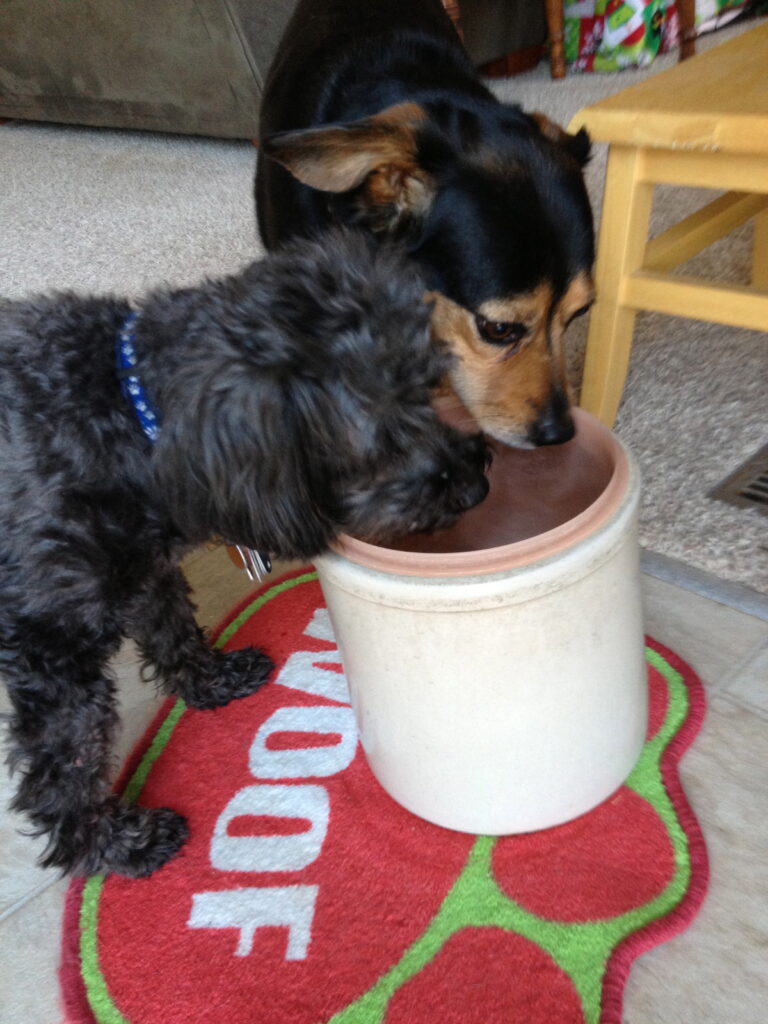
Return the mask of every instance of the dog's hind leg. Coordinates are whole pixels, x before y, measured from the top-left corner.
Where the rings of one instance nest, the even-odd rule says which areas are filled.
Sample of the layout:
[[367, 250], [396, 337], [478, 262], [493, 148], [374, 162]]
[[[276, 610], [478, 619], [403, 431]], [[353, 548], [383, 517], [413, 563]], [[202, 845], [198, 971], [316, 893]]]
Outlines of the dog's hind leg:
[[117, 647], [119, 636], [95, 636], [93, 628], [59, 628], [46, 621], [34, 622], [28, 618], [15, 631], [21, 642], [3, 665], [13, 709], [10, 719], [10, 764], [21, 776], [12, 806], [26, 815], [36, 834], [45, 835], [49, 842], [40, 863], [76, 873], [89, 874], [114, 872], [134, 877], [148, 875], [178, 851], [188, 834], [184, 818], [167, 809], [147, 809], [124, 804], [111, 793], [109, 781], [109, 750], [117, 719], [114, 682], [107, 669], [109, 657]]
[[209, 709], [222, 706], [234, 699], [249, 695], [265, 683], [273, 667], [271, 659], [255, 647], [225, 653], [213, 649], [195, 619], [193, 606], [189, 598], [189, 587], [181, 571], [173, 564], [158, 565], [150, 580], [145, 581], [141, 595], [132, 608], [129, 630], [148, 666], [165, 692], [180, 696], [187, 704], [196, 709]]

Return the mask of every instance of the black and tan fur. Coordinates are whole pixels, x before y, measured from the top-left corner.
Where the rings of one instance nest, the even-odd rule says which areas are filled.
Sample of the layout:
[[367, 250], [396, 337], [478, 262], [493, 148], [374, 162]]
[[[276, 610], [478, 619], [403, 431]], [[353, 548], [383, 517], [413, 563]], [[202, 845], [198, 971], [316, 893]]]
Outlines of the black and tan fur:
[[450, 375], [453, 387], [486, 432], [505, 442], [520, 445], [558, 443], [573, 435], [563, 348], [565, 327], [592, 302], [593, 226], [582, 174], [590, 143], [583, 131], [572, 137], [543, 117], [497, 101], [479, 78], [439, 0], [300, 0], [272, 65], [263, 100], [256, 190], [258, 219], [263, 242], [272, 249], [294, 236], [319, 234], [335, 221], [353, 225], [379, 238], [394, 238], [419, 266], [436, 298], [433, 326], [457, 357]]

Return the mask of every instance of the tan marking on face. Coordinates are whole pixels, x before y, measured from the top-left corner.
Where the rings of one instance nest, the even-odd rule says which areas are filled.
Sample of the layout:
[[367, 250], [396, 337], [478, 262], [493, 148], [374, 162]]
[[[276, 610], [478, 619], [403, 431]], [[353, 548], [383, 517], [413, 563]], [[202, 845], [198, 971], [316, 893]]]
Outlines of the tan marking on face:
[[552, 299], [552, 289], [548, 283], [542, 282], [530, 292], [518, 295], [510, 299], [500, 300], [492, 300], [482, 303], [477, 312], [487, 320], [500, 323], [523, 323], [531, 333], [522, 344], [528, 345], [531, 338], [536, 335], [542, 325], [546, 323]]
[[595, 287], [591, 274], [585, 271], [580, 271], [571, 281], [564, 295], [558, 304], [558, 313], [567, 325], [575, 312], [593, 303], [595, 298]]
[[588, 272], [580, 272], [570, 283], [553, 311], [550, 329], [550, 339], [553, 357], [558, 360], [561, 377], [565, 384], [565, 394], [573, 402], [573, 390], [567, 375], [565, 337], [567, 328], [575, 313], [586, 306], [590, 306], [594, 300], [594, 286], [591, 276]]
[[483, 341], [473, 313], [439, 294], [434, 294], [433, 330], [437, 336], [448, 343], [457, 360], [449, 374], [451, 385], [486, 433], [505, 443], [518, 446], [529, 446], [529, 431], [552, 393], [558, 391], [570, 397], [571, 389], [567, 378], [563, 340], [566, 326], [573, 312], [590, 302], [593, 291], [589, 276], [581, 273], [572, 282], [563, 296], [552, 309], [552, 289], [548, 283], [542, 283], [531, 291], [509, 299], [485, 301], [477, 312], [486, 319], [500, 323], [522, 323], [529, 329], [522, 341], [504, 345]]

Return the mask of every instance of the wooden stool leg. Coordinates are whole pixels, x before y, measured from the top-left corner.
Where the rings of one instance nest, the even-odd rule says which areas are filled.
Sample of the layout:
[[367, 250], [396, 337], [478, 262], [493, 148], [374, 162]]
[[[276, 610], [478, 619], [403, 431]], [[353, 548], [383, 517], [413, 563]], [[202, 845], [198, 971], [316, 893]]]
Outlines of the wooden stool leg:
[[680, 38], [679, 47], [679, 61], [695, 55], [696, 47], [695, 0], [677, 0], [677, 8]]
[[640, 267], [644, 256], [653, 195], [653, 185], [639, 180], [643, 156], [642, 152], [629, 147], [612, 147], [609, 151], [596, 269], [597, 300], [591, 313], [580, 404], [609, 427], [613, 426], [621, 398], [628, 366], [636, 311], [622, 304], [622, 289], [625, 278]]
[[754, 219], [754, 232], [752, 266], [752, 285], [757, 288], [768, 290], [768, 208], [759, 213]]
[[559, 79], [566, 76], [566, 67], [564, 49], [564, 21], [563, 0], [545, 0], [545, 11], [548, 30], [548, 40], [550, 52], [550, 71], [552, 79]]
[[459, 36], [462, 37], [463, 35], [461, 24], [461, 16], [459, 0], [443, 0], [443, 6], [451, 19]]

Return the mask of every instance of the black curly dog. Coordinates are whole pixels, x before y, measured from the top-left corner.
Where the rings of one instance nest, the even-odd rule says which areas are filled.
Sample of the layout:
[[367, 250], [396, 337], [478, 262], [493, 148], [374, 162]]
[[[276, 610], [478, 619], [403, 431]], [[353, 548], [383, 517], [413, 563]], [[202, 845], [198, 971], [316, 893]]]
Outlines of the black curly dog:
[[486, 495], [485, 447], [479, 436], [465, 436], [439, 422], [430, 404], [430, 389], [445, 372], [449, 358], [429, 337], [430, 308], [423, 302], [423, 283], [391, 251], [374, 252], [362, 238], [340, 235], [294, 245], [234, 276], [186, 289], [156, 291], [140, 304], [134, 333], [140, 383], [160, 421], [156, 444], [146, 436], [117, 372], [116, 339], [132, 310], [125, 299], [64, 294], [0, 304], [0, 664], [12, 701], [9, 763], [21, 776], [13, 807], [27, 814], [35, 832], [49, 839], [41, 864], [79, 873], [149, 874], [174, 855], [187, 837], [186, 821], [172, 810], [131, 807], [110, 793], [108, 748], [116, 726], [115, 683], [108, 665], [126, 635], [136, 641], [146, 670], [195, 709], [214, 708], [251, 693], [266, 681], [273, 664], [259, 649], [222, 653], [211, 649], [196, 622], [178, 560], [189, 547], [214, 536], [289, 558], [311, 558], [342, 530], [369, 538], [448, 525]]

